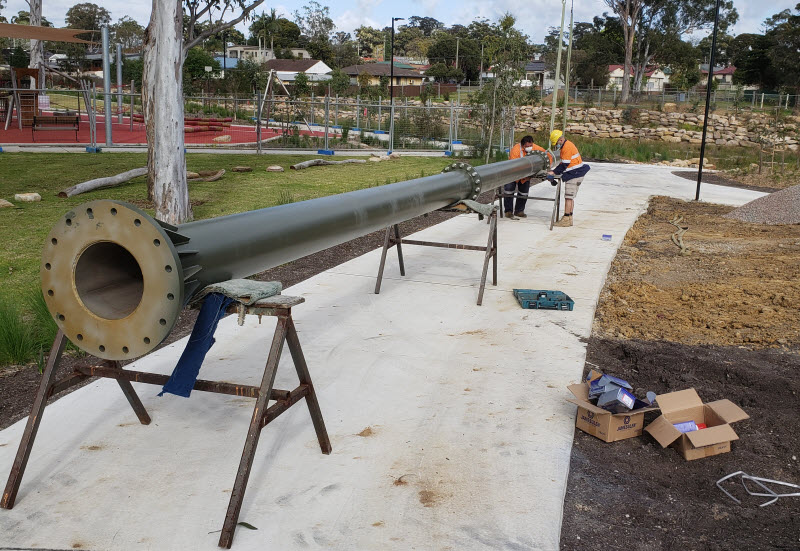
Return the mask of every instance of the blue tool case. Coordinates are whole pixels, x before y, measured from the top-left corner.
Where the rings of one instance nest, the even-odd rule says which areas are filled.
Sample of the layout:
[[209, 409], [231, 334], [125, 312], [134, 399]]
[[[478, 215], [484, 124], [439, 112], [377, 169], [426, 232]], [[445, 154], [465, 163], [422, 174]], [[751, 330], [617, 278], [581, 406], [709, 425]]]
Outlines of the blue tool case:
[[521, 306], [526, 309], [544, 309], [565, 310], [572, 311], [574, 306], [574, 301], [567, 295], [560, 291], [525, 289], [514, 289], [513, 292]]

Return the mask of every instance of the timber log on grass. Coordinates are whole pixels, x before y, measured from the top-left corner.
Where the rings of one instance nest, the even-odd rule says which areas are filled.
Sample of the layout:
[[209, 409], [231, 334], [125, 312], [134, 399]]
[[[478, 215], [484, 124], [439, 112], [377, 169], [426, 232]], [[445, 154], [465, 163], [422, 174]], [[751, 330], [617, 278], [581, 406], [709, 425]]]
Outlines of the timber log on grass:
[[167, 337], [183, 307], [206, 285], [254, 274], [466, 199], [476, 199], [480, 193], [538, 173], [549, 167], [544, 154], [535, 153], [523, 158], [475, 167], [462, 163], [451, 164], [441, 174], [304, 201], [174, 226], [156, 221], [137, 207], [120, 201], [98, 200], [86, 203], [65, 214], [54, 226], [44, 245], [41, 273], [42, 288], [47, 305], [58, 326], [75, 345], [98, 358], [117, 360], [138, 357], [152, 350]]

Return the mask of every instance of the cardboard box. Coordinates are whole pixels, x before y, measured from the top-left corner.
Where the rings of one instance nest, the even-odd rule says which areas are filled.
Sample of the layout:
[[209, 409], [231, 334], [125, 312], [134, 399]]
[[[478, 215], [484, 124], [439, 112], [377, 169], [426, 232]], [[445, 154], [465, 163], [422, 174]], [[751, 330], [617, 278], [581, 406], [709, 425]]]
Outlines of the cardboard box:
[[[674, 446], [687, 461], [729, 452], [731, 448], [731, 442], [739, 438], [729, 424], [749, 418], [745, 412], [729, 400], [725, 399], [706, 404], [703, 403], [694, 388], [657, 396], [657, 402], [663, 414], [645, 428], [663, 447]], [[682, 434], [673, 424], [687, 421], [706, 424], [707, 428]]]
[[576, 427], [581, 430], [606, 442], [612, 442], [641, 435], [643, 430], [644, 413], [658, 409], [654, 407], [641, 408], [630, 412], [614, 414], [591, 403], [588, 398], [591, 381], [599, 378], [601, 374], [593, 370], [585, 383], [574, 384], [567, 387], [575, 398], [566, 400], [578, 406], [576, 421]]

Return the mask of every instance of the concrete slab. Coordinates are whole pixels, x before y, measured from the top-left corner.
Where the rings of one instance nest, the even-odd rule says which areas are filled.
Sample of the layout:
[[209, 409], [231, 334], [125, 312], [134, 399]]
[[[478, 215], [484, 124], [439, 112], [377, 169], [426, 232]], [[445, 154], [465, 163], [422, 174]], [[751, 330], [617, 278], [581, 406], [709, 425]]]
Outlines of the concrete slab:
[[[500, 265], [498, 287], [488, 286], [483, 307], [475, 306], [482, 253], [408, 246], [404, 250], [408, 276], [400, 278], [395, 256], [389, 257], [381, 295], [372, 294], [380, 251], [373, 251], [284, 291], [308, 300], [296, 309], [295, 319], [333, 445], [331, 456], [321, 456], [306, 408], [293, 408], [263, 432], [240, 518], [259, 530], [237, 529], [234, 549], [557, 549], [576, 409], [565, 401], [565, 386], [580, 378], [598, 295], [617, 247], [652, 195], [662, 194], [691, 199], [695, 186], [658, 166], [596, 164], [578, 195], [575, 228], [546, 230], [551, 203], [529, 202], [529, 219], [499, 223]], [[210, 550], [215, 548], [254, 403], [251, 399], [196, 393], [189, 399], [155, 396], [157, 387], [134, 384], [153, 419], [151, 426], [140, 426], [114, 381], [100, 380], [48, 406], [14, 510], [0, 512], [0, 548]], [[275, 320], [250, 320], [240, 328], [233, 317], [223, 320], [200, 377], [258, 384]], [[574, 312], [521, 310], [509, 291], [515, 287], [559, 289], [576, 299]], [[464, 215], [414, 235], [420, 239], [485, 244], [487, 225]], [[131, 368], [169, 374], [184, 346], [181, 341], [137, 361]], [[23, 420], [0, 433], [0, 479], [4, 483], [25, 424]], [[703, 200], [740, 205], [761, 195], [755, 192], [704, 184]], [[285, 352], [276, 384], [283, 389], [295, 384], [294, 371]], [[552, 187], [538, 184], [531, 194], [551, 197]]]

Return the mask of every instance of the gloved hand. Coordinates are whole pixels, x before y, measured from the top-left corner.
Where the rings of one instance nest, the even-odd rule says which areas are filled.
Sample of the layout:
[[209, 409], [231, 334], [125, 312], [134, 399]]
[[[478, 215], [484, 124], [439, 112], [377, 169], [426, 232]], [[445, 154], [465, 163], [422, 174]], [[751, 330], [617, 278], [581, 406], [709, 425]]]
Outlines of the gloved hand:
[[547, 179], [551, 184], [552, 186], [556, 186], [557, 184], [556, 180], [554, 175], [550, 174], [547, 175]]

